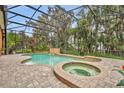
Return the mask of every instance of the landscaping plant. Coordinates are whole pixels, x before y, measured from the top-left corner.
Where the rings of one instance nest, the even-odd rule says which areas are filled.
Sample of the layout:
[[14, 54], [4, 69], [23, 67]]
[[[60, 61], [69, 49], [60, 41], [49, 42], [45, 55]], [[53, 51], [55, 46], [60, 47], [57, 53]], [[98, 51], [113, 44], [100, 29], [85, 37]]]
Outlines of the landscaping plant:
[[[116, 69], [113, 70], [116, 71], [120, 73], [123, 77], [124, 78], [124, 65], [120, 66], [122, 67], [116, 66], [115, 65]], [[117, 85], [118, 86], [124, 86], [124, 79], [122, 79], [121, 79]]]

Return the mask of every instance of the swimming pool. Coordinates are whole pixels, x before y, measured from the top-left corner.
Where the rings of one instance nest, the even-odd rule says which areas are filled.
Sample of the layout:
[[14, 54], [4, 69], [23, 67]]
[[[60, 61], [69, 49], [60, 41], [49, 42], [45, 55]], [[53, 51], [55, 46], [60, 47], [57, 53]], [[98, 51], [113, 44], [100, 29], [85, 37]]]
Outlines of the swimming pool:
[[58, 63], [63, 62], [67, 62], [72, 61], [70, 62], [75, 61], [83, 61], [83, 59], [76, 58], [63, 56], [48, 54], [32, 54], [31, 57], [31, 59], [26, 61], [25, 64], [46, 64], [52, 66], [56, 65]]

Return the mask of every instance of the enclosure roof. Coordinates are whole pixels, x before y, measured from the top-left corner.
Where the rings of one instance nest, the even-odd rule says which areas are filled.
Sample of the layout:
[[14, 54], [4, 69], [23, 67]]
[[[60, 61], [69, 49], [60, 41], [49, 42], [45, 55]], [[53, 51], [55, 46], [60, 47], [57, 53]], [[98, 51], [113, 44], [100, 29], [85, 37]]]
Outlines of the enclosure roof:
[[[24, 6], [20, 5], [15, 5], [13, 6], [7, 6], [5, 9], [5, 11], [7, 15], [7, 30], [10, 31], [18, 31], [16, 32], [25, 31], [23, 32], [32, 34], [31, 31], [34, 27], [35, 28], [43, 30], [46, 30], [52, 32], [54, 32], [50, 29], [48, 29], [40, 28], [36, 26], [32, 26], [28, 24], [31, 21], [40, 22], [54, 29], [59, 29], [59, 27], [50, 23], [44, 22], [45, 21], [40, 21], [36, 18], [39, 18], [37, 17], [43, 14], [47, 16], [60, 22], [64, 23], [64, 21], [62, 19], [54, 17], [54, 16], [49, 15], [48, 10], [49, 6], [45, 5], [22, 5]], [[87, 5], [83, 6], [84, 5], [80, 6], [73, 5], [69, 6], [63, 5], [62, 6], [56, 5], [57, 9], [58, 8], [68, 15], [71, 16], [72, 19], [76, 22], [80, 21], [79, 20], [79, 18], [78, 18], [76, 13], [78, 12], [76, 11], [80, 11], [78, 10], [84, 7], [87, 7], [91, 12], [94, 17], [94, 18], [98, 16], [99, 15], [96, 15], [94, 11], [91, 7]], [[114, 14], [124, 15], [124, 13], [114, 12], [116, 11], [111, 11], [113, 15]], [[53, 7], [55, 6], [50, 6]], [[28, 32], [27, 30], [28, 28]]]

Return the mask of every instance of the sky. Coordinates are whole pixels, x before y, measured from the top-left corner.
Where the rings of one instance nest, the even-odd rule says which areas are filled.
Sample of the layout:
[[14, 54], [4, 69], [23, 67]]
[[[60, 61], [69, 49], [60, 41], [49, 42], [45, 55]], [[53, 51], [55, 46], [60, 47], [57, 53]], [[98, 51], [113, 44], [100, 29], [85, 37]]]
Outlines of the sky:
[[[35, 11], [34, 10], [29, 8], [25, 6], [21, 6], [17, 7], [10, 10], [13, 11], [17, 13], [25, 15], [29, 17], [31, 17]], [[18, 16], [15, 17], [10, 19], [9, 20], [21, 23], [25, 24], [25, 21], [29, 21], [30, 20], [25, 18]], [[66, 9], [64, 10], [68, 10], [67, 11], [80, 6], [76, 5], [62, 5], [60, 6]], [[46, 13], [47, 13], [48, 9], [47, 7], [49, 7], [47, 5], [43, 5], [39, 10], [41, 10]], [[15, 24], [11, 24], [6, 27], [8, 28], [13, 28], [11, 27], [21, 26], [16, 24]], [[38, 16], [42, 14], [39, 12], [37, 12], [34, 16], [34, 17], [32, 18], [37, 19]], [[26, 32], [32, 32], [32, 28], [28, 27], [27, 27], [26, 31], [27, 30]], [[9, 18], [13, 16], [14, 16], [14, 14], [8, 13], [7, 14], [8, 19]], [[23, 27], [14, 29], [12, 30], [24, 30], [25, 28], [26, 27]], [[40, 7], [36, 5], [32, 7], [34, 7], [36, 8]], [[73, 26], [77, 25], [75, 24], [75, 23], [71, 25]], [[14, 6], [7, 6], [9, 8]]]

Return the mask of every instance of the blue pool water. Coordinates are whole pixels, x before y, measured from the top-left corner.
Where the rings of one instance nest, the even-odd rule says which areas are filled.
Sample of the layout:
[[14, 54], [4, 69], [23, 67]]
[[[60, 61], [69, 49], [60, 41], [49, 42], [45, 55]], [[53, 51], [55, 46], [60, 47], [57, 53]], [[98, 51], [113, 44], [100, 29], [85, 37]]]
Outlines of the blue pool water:
[[31, 60], [27, 60], [29, 61], [25, 63], [28, 64], [49, 64], [47, 65], [53, 66], [58, 63], [61, 62], [65, 62], [72, 61], [70, 62], [75, 61], [83, 61], [83, 60], [76, 58], [71, 57], [61, 56], [49, 54], [34, 54], [33, 53], [32, 58]]

